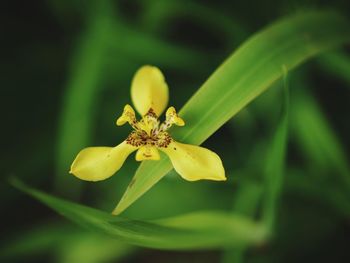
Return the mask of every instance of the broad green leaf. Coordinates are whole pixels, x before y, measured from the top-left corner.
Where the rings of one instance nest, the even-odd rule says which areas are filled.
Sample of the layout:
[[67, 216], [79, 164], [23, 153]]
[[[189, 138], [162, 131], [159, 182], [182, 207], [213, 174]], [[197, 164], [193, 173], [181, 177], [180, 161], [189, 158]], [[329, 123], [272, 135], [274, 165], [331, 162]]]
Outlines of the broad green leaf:
[[266, 233], [264, 227], [243, 216], [235, 215], [231, 215], [219, 212], [201, 212], [184, 215], [153, 221], [146, 221], [136, 220], [113, 216], [107, 213], [60, 199], [31, 188], [25, 185], [15, 178], [10, 181], [14, 186], [37, 199], [71, 220], [85, 227], [118, 239], [127, 243], [146, 247], [162, 249], [193, 249], [216, 248], [225, 246], [236, 246], [244, 244], [256, 244], [262, 242], [265, 238]]
[[[308, 59], [329, 48], [343, 44], [350, 40], [350, 30], [349, 23], [342, 17], [334, 13], [322, 12], [310, 12], [300, 14], [281, 20], [252, 36], [218, 68], [185, 105], [179, 114], [186, 122], [186, 126], [173, 131], [172, 135], [177, 141], [199, 145], [204, 141], [227, 121], [281, 77], [282, 73], [281, 67], [284, 66], [289, 71]], [[113, 213], [118, 215], [134, 202], [170, 171], [172, 167], [168, 158], [164, 158], [157, 162], [147, 161], [142, 163]]]

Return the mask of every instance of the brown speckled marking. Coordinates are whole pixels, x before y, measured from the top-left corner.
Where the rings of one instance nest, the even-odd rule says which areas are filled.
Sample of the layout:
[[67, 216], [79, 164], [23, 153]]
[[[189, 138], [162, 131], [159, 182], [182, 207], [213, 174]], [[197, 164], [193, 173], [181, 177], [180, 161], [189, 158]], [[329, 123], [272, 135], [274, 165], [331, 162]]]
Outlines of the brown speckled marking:
[[162, 147], [167, 148], [167, 146], [171, 143], [172, 139], [170, 135], [166, 132], [160, 132], [158, 137], [157, 144], [158, 147]]
[[[151, 119], [153, 127], [150, 131], [149, 134], [145, 131], [139, 128], [137, 121], [132, 120], [132, 126], [135, 130], [126, 138], [126, 143], [136, 147], [146, 146], [145, 145], [158, 147], [161, 148], [167, 148], [172, 141], [171, 136], [163, 129], [170, 127], [170, 123], [165, 123], [165, 127], [163, 126], [159, 127], [159, 123], [157, 115], [151, 107], [144, 117], [153, 118]], [[144, 154], [145, 157], [152, 157], [146, 155]], [[144, 122], [143, 118], [140, 122]]]
[[157, 115], [151, 107], [148, 112], [147, 111], [146, 116], [148, 116], [152, 117], [156, 119], [158, 119], [158, 116]]
[[144, 145], [144, 141], [142, 137], [137, 133], [139, 132], [134, 131], [133, 132], [132, 131], [128, 137], [127, 136], [126, 143], [136, 147], [140, 147], [140, 146]]

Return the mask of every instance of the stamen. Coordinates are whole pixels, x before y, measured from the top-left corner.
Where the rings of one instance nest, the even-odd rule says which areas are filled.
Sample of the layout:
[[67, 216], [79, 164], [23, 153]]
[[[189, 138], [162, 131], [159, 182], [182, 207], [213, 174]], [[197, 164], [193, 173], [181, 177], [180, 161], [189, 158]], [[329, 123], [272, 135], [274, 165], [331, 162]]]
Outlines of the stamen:
[[157, 134], [159, 125], [158, 117], [157, 116], [153, 110], [152, 107], [148, 112], [138, 124], [138, 127], [142, 130], [144, 131], [150, 136]]
[[116, 123], [118, 126], [122, 126], [123, 125], [127, 122], [136, 130], [138, 129], [137, 121], [136, 119], [135, 112], [132, 107], [128, 104], [126, 106], [125, 104], [124, 110], [121, 116], [117, 119]]
[[174, 107], [169, 107], [167, 111], [166, 112], [166, 118], [165, 122], [161, 125], [160, 129], [161, 131], [165, 131], [167, 130], [174, 124], [178, 126], [184, 126], [185, 124], [184, 120], [178, 116], [178, 115]]
[[179, 126], [183, 126], [184, 122], [177, 114], [174, 107], [169, 108], [166, 113], [166, 120], [160, 127], [158, 117], [152, 108], [143, 117], [139, 122], [137, 122], [134, 111], [130, 105], [125, 105], [124, 111], [122, 115], [117, 121], [117, 125], [122, 125], [128, 121], [135, 130], [126, 138], [126, 143], [136, 147], [141, 147], [137, 155], [139, 160], [154, 159], [159, 159], [157, 152], [153, 148], [167, 148], [172, 141], [171, 136], [165, 131], [168, 129], [174, 124]]

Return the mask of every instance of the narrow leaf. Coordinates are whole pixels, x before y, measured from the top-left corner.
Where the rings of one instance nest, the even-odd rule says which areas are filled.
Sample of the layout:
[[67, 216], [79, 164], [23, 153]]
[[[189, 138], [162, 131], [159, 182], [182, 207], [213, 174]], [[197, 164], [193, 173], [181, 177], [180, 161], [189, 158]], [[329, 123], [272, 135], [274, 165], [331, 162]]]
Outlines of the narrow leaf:
[[71, 176], [68, 175], [70, 165], [75, 156], [82, 148], [86, 147], [92, 136], [93, 128], [94, 114], [98, 99], [98, 93], [101, 86], [99, 84], [103, 74], [103, 68], [105, 64], [105, 53], [108, 46], [108, 39], [111, 29], [111, 22], [107, 15], [101, 14], [95, 18], [87, 30], [82, 36], [73, 59], [71, 67], [71, 72], [63, 98], [62, 105], [62, 110], [59, 123], [58, 132], [56, 160], [56, 179], [55, 186], [57, 191], [72, 198], [77, 198], [80, 191], [81, 184]]
[[[282, 187], [284, 171], [284, 165], [286, 157], [286, 148], [287, 140], [288, 122], [289, 100], [289, 92], [287, 84], [287, 73], [284, 67], [284, 98], [282, 108], [282, 114], [279, 124], [266, 152], [267, 160], [261, 170], [264, 171], [265, 183], [265, 197], [263, 205], [263, 221], [266, 226], [266, 228], [270, 233], [273, 229], [273, 225], [276, 217], [276, 210], [278, 207], [278, 201], [280, 198]], [[240, 211], [249, 216], [253, 217], [257, 210], [261, 193], [261, 189], [259, 185], [249, 184], [246, 183], [245, 187], [241, 188], [236, 202], [234, 207], [234, 211]], [[244, 262], [244, 255], [247, 248], [243, 246], [239, 248], [227, 250], [223, 255], [223, 262]]]
[[332, 181], [334, 176], [338, 176], [339, 182], [349, 190], [350, 186], [350, 168], [348, 163], [346, 154], [341, 143], [338, 139], [336, 133], [332, 128], [326, 117], [322, 112], [320, 107], [307, 89], [306, 84], [299, 83], [300, 89], [295, 93], [295, 97], [292, 114], [293, 122], [292, 128], [298, 142], [302, 148], [309, 165], [313, 167], [318, 175], [326, 171], [332, 174]]
[[[342, 17], [334, 13], [322, 12], [310, 12], [289, 17], [278, 22], [259, 32], [250, 38], [219, 67], [185, 105], [179, 114], [186, 122], [187, 126], [177, 129], [172, 132], [173, 137], [179, 141], [198, 145], [204, 141], [227, 121], [270, 86], [274, 82], [282, 76], [281, 66], [285, 65], [287, 70], [293, 69], [306, 60], [329, 48], [340, 45], [350, 40], [350, 28], [348, 22]], [[167, 157], [157, 162], [145, 162], [140, 166], [126, 191], [113, 213], [118, 214], [122, 212], [148, 190], [171, 170], [171, 165]]]
[[338, 78], [343, 79], [349, 84], [350, 84], [350, 57], [346, 52], [337, 50], [338, 51], [334, 51], [328, 52], [319, 57], [317, 61], [318, 61], [321, 66], [326, 72], [331, 74]]
[[281, 120], [277, 128], [268, 151], [265, 169], [264, 173], [266, 190], [264, 202], [263, 213], [263, 217], [262, 219], [268, 230], [272, 232], [273, 231], [276, 215], [276, 211], [278, 208], [278, 203], [280, 199], [280, 195], [282, 191], [283, 181], [285, 171], [284, 166], [285, 166], [287, 142], [288, 129], [289, 97], [289, 93], [287, 79], [287, 73], [284, 67], [284, 95]]
[[145, 221], [116, 217], [104, 212], [63, 200], [31, 188], [25, 185], [17, 179], [11, 179], [12, 185], [32, 196], [74, 222], [90, 229], [118, 239], [127, 243], [151, 248], [180, 250], [181, 249], [195, 249], [214, 248], [232, 246], [240, 246], [243, 244], [254, 244], [262, 242], [265, 238], [266, 233], [264, 227], [243, 216], [226, 214], [219, 212], [201, 212], [183, 215], [165, 219], [153, 221]]

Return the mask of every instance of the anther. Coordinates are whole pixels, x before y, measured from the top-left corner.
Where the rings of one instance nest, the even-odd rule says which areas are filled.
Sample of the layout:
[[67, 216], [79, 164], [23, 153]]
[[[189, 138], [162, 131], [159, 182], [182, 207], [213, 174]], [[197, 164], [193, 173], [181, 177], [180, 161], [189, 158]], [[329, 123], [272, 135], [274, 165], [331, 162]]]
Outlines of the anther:
[[121, 116], [117, 119], [116, 124], [116, 125], [121, 126], [125, 124], [127, 122], [135, 129], [137, 130], [138, 128], [137, 122], [135, 114], [135, 112], [132, 107], [128, 104], [126, 106], [125, 104], [124, 110]]
[[167, 111], [166, 112], [166, 118], [165, 122], [161, 125], [160, 130], [165, 131], [171, 127], [174, 124], [178, 126], [184, 126], [185, 124], [184, 120], [178, 116], [178, 115], [174, 107], [169, 107]]

